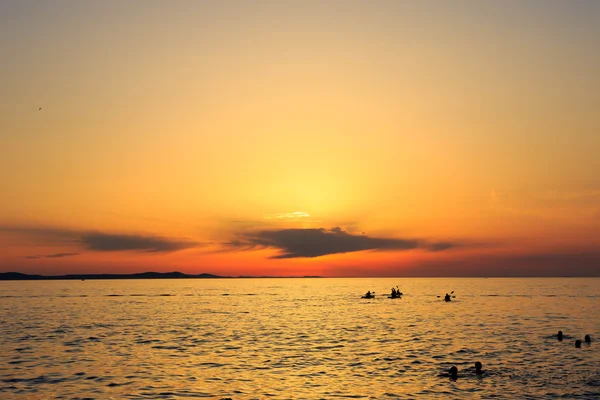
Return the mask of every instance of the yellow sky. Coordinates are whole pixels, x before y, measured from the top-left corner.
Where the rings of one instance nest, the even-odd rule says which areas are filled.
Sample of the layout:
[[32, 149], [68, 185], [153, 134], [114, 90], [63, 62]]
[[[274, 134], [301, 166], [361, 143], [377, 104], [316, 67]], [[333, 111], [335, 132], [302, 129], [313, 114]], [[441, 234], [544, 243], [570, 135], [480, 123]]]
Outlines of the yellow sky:
[[[0, 4], [0, 49], [3, 53], [0, 128], [0, 272], [18, 270], [32, 272], [77, 271], [110, 272], [154, 269], [239, 274], [311, 275], [315, 272], [354, 276], [367, 267], [384, 274], [401, 274], [403, 265], [431, 264], [463, 259], [472, 265], [474, 254], [560, 255], [564, 255], [596, 253], [600, 240], [600, 113], [600, 52], [600, 6], [595, 2], [508, 2], [484, 4], [477, 2], [214, 2], [30, 2], [10, 1]], [[291, 250], [282, 237], [257, 248], [227, 245], [242, 237], [256, 245], [267, 237], [256, 232], [306, 229], [321, 243], [334, 236], [345, 243], [318, 256], [274, 258]], [[137, 244], [115, 245], [121, 235], [181, 240], [195, 244], [157, 252]], [[355, 237], [419, 240], [420, 245], [407, 249]], [[89, 231], [109, 235], [114, 248], [104, 248], [84, 239]], [[431, 252], [424, 243], [445, 242], [454, 244], [449, 250]], [[584, 261], [581, 270], [594, 271], [599, 263]], [[297, 218], [272, 218], [295, 212], [307, 213]], [[77, 255], [44, 259], [48, 254], [77, 253]], [[44, 239], [31, 232], [46, 228]], [[350, 238], [330, 230], [339, 226]], [[504, 268], [500, 260], [491, 272]], [[326, 228], [325, 234], [308, 230]]]

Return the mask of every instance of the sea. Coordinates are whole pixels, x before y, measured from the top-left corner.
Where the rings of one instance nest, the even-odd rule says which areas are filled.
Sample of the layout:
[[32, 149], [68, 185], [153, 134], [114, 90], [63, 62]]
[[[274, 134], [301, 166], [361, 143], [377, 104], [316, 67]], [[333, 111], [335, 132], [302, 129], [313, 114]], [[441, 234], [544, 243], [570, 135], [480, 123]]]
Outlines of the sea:
[[[74, 281], [0, 281], [0, 399], [390, 399], [423, 398], [477, 399], [600, 398], [600, 278], [375, 278], [238, 278], [216, 279], [98, 280]], [[404, 295], [398, 299], [388, 299], [391, 288], [397, 286]], [[451, 365], [459, 368], [457, 379], [450, 378], [447, 373]], [[575, 339], [583, 340], [589, 334], [592, 341], [575, 348]], [[483, 363], [483, 375], [474, 373], [474, 362]], [[367, 291], [375, 292], [375, 299], [361, 299]], [[557, 339], [559, 329], [565, 334], [562, 342]], [[445, 294], [451, 294], [451, 302], [442, 301]]]

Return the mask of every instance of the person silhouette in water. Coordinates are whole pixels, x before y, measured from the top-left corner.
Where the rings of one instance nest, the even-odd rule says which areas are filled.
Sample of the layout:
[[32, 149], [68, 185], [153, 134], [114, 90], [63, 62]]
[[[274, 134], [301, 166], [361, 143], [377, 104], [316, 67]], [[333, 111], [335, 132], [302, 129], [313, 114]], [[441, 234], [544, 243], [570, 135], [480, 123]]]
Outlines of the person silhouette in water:
[[392, 288], [391, 291], [391, 298], [396, 298], [397, 296], [397, 292], [395, 288]]
[[481, 375], [485, 374], [485, 371], [482, 370], [482, 363], [478, 361], [475, 364], [475, 372], [477, 375]]
[[564, 340], [563, 339], [563, 333], [562, 331], [558, 331], [557, 338], [560, 341]]
[[591, 339], [590, 335], [585, 335], [584, 342], [585, 340], [585, 343], [589, 344], [591, 343]]
[[448, 376], [452, 379], [455, 380], [457, 379], [458, 370], [456, 366], [452, 366], [449, 370]]
[[449, 302], [447, 301], [451, 301], [451, 298], [449, 294], [447, 292], [444, 298], [444, 301]]
[[577, 348], [581, 348], [581, 340], [577, 339], [575, 342], [575, 347]]

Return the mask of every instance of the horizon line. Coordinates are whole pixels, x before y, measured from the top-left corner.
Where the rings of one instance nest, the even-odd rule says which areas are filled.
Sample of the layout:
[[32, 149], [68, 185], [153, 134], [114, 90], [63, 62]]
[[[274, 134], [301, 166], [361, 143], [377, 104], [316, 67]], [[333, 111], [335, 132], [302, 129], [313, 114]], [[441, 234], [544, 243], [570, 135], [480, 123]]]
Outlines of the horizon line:
[[466, 275], [462, 276], [438, 275], [422, 275], [373, 276], [331, 276], [311, 275], [289, 276], [265, 275], [249, 275], [229, 276], [206, 273], [190, 274], [177, 271], [164, 272], [148, 271], [132, 273], [76, 273], [53, 275], [30, 274], [14, 271], [9, 271], [5, 272], [0, 272], [0, 281], [19, 280], [66, 280], [87, 279], [91, 280], [146, 279], [262, 279], [312, 279], [356, 279], [415, 278], [419, 279], [428, 278], [432, 279], [449, 278], [490, 279], [489, 278], [501, 279], [520, 278], [600, 278], [600, 275], [485, 275]]

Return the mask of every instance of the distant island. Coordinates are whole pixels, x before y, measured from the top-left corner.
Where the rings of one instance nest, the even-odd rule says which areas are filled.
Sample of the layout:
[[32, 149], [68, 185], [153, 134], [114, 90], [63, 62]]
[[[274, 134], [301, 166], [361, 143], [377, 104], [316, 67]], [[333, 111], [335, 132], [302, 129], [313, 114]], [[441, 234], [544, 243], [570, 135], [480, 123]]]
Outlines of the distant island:
[[[129, 274], [80, 274], [52, 275], [48, 276], [44, 275], [33, 275], [15, 272], [0, 273], [0, 281], [31, 280], [103, 280], [126, 279], [231, 279], [237, 277], [221, 276], [205, 273], [195, 275], [174, 271], [176, 272], [159, 273], [161, 272], [149, 272]], [[239, 278], [290, 278], [288, 277], [276, 277], [262, 276], [258, 277], [246, 276], [240, 276]], [[299, 278], [321, 278], [318, 276], [305, 276]]]

